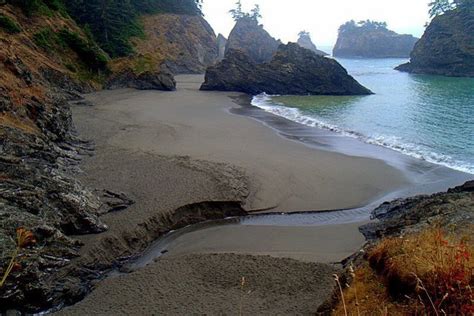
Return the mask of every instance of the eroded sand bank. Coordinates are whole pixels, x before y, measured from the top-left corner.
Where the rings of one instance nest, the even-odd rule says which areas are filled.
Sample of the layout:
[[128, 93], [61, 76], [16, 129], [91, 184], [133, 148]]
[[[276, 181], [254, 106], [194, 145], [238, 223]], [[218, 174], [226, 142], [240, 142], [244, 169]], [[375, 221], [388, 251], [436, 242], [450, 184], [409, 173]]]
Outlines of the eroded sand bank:
[[[84, 162], [82, 179], [90, 186], [100, 190], [105, 188], [125, 193], [137, 202], [125, 211], [107, 214], [103, 218], [110, 228], [106, 234], [84, 237], [83, 260], [113, 260], [112, 254], [126, 252], [135, 231], [143, 229], [145, 223], [158, 214], [168, 214], [180, 206], [201, 201], [240, 201], [248, 211], [270, 208], [281, 212], [346, 208], [362, 205], [388, 192], [404, 186], [409, 182], [402, 173], [379, 160], [349, 156], [315, 149], [279, 136], [275, 131], [248, 117], [230, 114], [228, 109], [239, 106], [230, 99], [238, 93], [198, 92], [202, 76], [179, 76], [177, 92], [136, 91], [132, 90], [106, 91], [87, 96], [96, 106], [74, 108], [74, 117], [79, 133], [97, 143], [96, 154]], [[241, 277], [246, 277], [250, 291], [243, 306], [245, 313], [312, 313], [332, 289], [331, 275], [334, 270], [332, 265], [314, 262], [336, 262], [356, 251], [363, 241], [356, 224], [317, 227], [249, 227], [234, 233], [219, 234], [219, 228], [187, 236], [188, 240], [199, 241], [200, 247], [186, 247], [186, 239], [166, 256], [142, 269], [98, 283], [96, 289], [81, 302], [62, 311], [67, 314], [121, 314], [152, 313], [179, 314], [195, 312], [212, 314], [239, 313]], [[280, 257], [288, 257], [305, 261], [289, 260]]]

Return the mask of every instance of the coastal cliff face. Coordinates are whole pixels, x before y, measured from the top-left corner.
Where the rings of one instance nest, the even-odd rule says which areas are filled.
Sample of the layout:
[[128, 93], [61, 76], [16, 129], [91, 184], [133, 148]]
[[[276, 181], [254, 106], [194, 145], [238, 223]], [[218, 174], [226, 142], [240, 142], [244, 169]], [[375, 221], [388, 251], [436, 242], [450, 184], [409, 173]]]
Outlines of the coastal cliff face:
[[270, 61], [277, 50], [281, 42], [273, 38], [268, 32], [264, 30], [263, 26], [258, 24], [258, 20], [248, 17], [244, 17], [239, 19], [231, 32], [228, 39], [225, 51], [226, 56], [230, 50], [240, 50], [246, 54], [254, 63], [262, 63]]
[[[16, 25], [16, 31], [12, 33], [0, 27], [0, 179], [0, 268], [5, 268], [15, 248], [17, 230], [23, 227], [34, 234], [36, 242], [21, 250], [21, 260], [0, 290], [0, 311], [15, 307], [21, 307], [25, 310], [33, 310], [53, 303], [48, 301], [59, 288], [68, 291], [79, 276], [71, 275], [65, 278], [50, 278], [53, 274], [77, 256], [81, 243], [71, 235], [103, 232], [106, 228], [98, 218], [100, 206], [98, 198], [79, 183], [74, 177], [80, 157], [90, 153], [91, 145], [74, 136], [68, 101], [81, 99], [79, 93], [92, 92], [99, 84], [101, 71], [106, 71], [104, 54], [93, 44], [73, 21], [55, 12], [44, 18], [32, 18], [25, 15], [19, 8], [8, 5], [0, 6], [0, 14]], [[74, 42], [67, 41], [72, 37]]]
[[206, 68], [216, 62], [218, 55], [217, 39], [212, 28], [202, 16], [196, 15], [158, 14], [159, 15], [143, 16], [141, 20], [144, 27], [145, 36], [144, 39], [137, 38], [132, 41], [137, 55], [158, 59], [165, 61], [171, 72], [175, 74], [190, 73], [204, 73]]
[[[111, 59], [87, 32], [52, 2], [38, 2], [38, 7], [30, 7], [31, 2], [9, 1], [0, 5], [0, 231], [0, 274], [2, 278], [16, 248], [18, 234], [30, 234], [35, 237], [22, 245], [15, 266], [0, 289], [0, 313], [13, 309], [35, 312], [63, 304], [71, 304], [84, 297], [90, 290], [90, 282], [100, 277], [103, 267], [96, 262], [87, 266], [71, 263], [79, 256], [82, 243], [74, 236], [104, 232], [107, 228], [99, 218], [110, 210], [109, 203], [102, 201], [103, 197], [83, 186], [75, 177], [79, 170], [78, 165], [83, 157], [92, 154], [94, 145], [80, 139], [75, 132], [69, 106], [92, 106], [80, 96], [102, 88], [130, 87], [172, 90], [176, 86], [173, 77], [165, 62], [170, 58], [170, 64], [185, 69], [200, 71], [217, 56], [215, 37], [201, 17], [166, 15], [162, 27], [172, 33], [162, 39], [168, 41], [157, 59], [138, 52], [131, 57]], [[149, 52], [153, 52], [160, 39], [157, 35], [136, 43], [138, 49], [150, 48]], [[108, 192], [113, 204], [126, 207], [130, 202], [125, 197]], [[188, 33], [174, 35], [186, 42], [172, 45], [173, 33], [180, 33], [184, 29]], [[182, 56], [174, 59], [170, 56]]]
[[176, 89], [176, 83], [174, 79], [174, 74], [185, 74], [204, 73], [206, 68], [217, 61], [219, 51], [214, 31], [203, 17], [199, 15], [161, 14], [143, 16], [141, 20], [144, 30], [144, 36], [131, 39], [134, 50], [134, 54], [128, 57], [116, 58], [109, 64], [113, 74], [107, 79], [106, 86], [109, 89], [121, 88], [125, 87], [145, 90], [149, 89], [171, 91]]
[[338, 39], [333, 50], [333, 56], [347, 58], [403, 58], [408, 57], [418, 39], [410, 35], [400, 35], [390, 30], [383, 26], [378, 26], [374, 27], [365, 25], [361, 26], [349, 22], [340, 27]]
[[409, 63], [401, 65], [395, 69], [411, 73], [453, 76], [461, 76], [474, 77], [474, 12], [468, 11], [453, 10], [434, 18], [417, 44], [411, 54], [411, 59]]
[[299, 37], [297, 41], [297, 44], [304, 48], [308, 49], [312, 51], [318, 55], [325, 56], [329, 55], [328, 54], [320, 50], [318, 50], [316, 46], [313, 42], [309, 34], [310, 33], [302, 32]]
[[215, 66], [209, 67], [206, 73], [204, 85], [200, 86], [202, 90], [237, 91], [253, 94], [259, 94], [264, 92], [270, 94], [288, 94], [303, 95], [307, 94], [320, 95], [362, 95], [372, 93], [367, 89], [359, 84], [355, 79], [348, 75], [347, 71], [335, 60], [320, 56], [311, 51], [301, 47], [294, 42], [287, 45], [281, 45], [269, 63], [257, 64], [246, 54], [239, 50], [232, 50], [228, 51], [224, 60]]

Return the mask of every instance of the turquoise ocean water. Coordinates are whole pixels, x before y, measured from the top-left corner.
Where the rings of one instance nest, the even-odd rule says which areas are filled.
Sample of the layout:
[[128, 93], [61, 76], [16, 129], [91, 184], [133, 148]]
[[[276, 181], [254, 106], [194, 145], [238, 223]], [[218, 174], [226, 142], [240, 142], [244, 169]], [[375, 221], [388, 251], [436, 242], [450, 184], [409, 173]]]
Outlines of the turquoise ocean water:
[[275, 96], [261, 95], [254, 97], [252, 104], [269, 112], [306, 125], [332, 130], [347, 136], [357, 138], [365, 142], [387, 147], [407, 155], [469, 173], [474, 174], [474, 78], [453, 78], [438, 76], [414, 75], [398, 72], [392, 68], [407, 61], [403, 59], [337, 59], [359, 82], [373, 91], [376, 95], [355, 97], [313, 96]]

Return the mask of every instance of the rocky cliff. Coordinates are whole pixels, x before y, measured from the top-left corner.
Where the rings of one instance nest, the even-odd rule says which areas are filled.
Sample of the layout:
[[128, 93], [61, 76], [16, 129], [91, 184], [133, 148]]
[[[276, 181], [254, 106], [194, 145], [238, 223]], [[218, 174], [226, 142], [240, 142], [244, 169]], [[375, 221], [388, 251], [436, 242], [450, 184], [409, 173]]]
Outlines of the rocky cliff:
[[107, 71], [105, 65], [101, 63], [102, 53], [87, 37], [73, 21], [54, 11], [50, 11], [46, 17], [28, 17], [19, 8], [8, 5], [0, 6], [0, 16], [8, 18], [17, 29], [13, 33], [0, 26], [0, 237], [0, 270], [4, 273], [16, 244], [16, 234], [23, 227], [33, 233], [36, 240], [20, 250], [21, 259], [12, 274], [0, 290], [0, 312], [12, 307], [21, 307], [24, 311], [46, 308], [57, 302], [55, 298], [61, 293], [80, 283], [78, 274], [65, 277], [52, 276], [71, 260], [79, 255], [80, 242], [72, 236], [77, 235], [102, 232], [107, 228], [99, 220], [100, 204], [97, 197], [79, 183], [74, 177], [80, 157], [89, 153], [92, 147], [74, 135], [68, 101], [81, 99], [79, 93], [90, 92], [100, 85], [101, 72]]
[[354, 22], [349, 22], [340, 27], [338, 38], [335, 46], [333, 50], [333, 56], [347, 58], [403, 58], [408, 57], [418, 39], [410, 35], [400, 35], [386, 28], [385, 24], [374, 22], [365, 22], [362, 24], [357, 24]]
[[258, 24], [258, 20], [248, 17], [238, 19], [235, 25], [229, 36], [226, 47], [226, 55], [231, 50], [240, 50], [249, 56], [252, 61], [256, 63], [261, 63], [270, 61], [277, 50], [281, 42], [273, 38], [268, 32], [264, 30], [263, 26]]
[[319, 95], [362, 95], [372, 93], [353, 79], [347, 72], [336, 60], [320, 56], [311, 51], [301, 47], [294, 42], [287, 45], [281, 44], [269, 63], [257, 64], [246, 54], [239, 50], [229, 50], [224, 60], [215, 66], [210, 66], [206, 72], [205, 81], [200, 90], [238, 91], [256, 95], [265, 92], [269, 94], [289, 94], [304, 95], [308, 94]]
[[206, 68], [216, 62], [218, 55], [217, 39], [212, 28], [202, 16], [198, 15], [158, 14], [156, 15], [148, 15], [142, 17], [142, 23], [144, 27], [145, 36], [142, 38], [136, 38], [132, 41], [137, 55], [156, 61], [165, 61], [170, 70], [175, 74], [190, 73], [204, 73]]
[[412, 53], [410, 62], [397, 67], [398, 70], [414, 73], [453, 76], [465, 76], [474, 77], [474, 11], [469, 11], [453, 10], [434, 18], [428, 27], [420, 40], [416, 45]]
[[307, 32], [301, 32], [297, 41], [297, 44], [304, 48], [308, 49], [312, 51], [318, 55], [325, 56], [329, 55], [328, 54], [320, 50], [318, 50], [316, 46], [313, 42], [309, 33]]
[[428, 228], [432, 227], [434, 222], [441, 227], [446, 228], [450, 227], [456, 230], [460, 235], [464, 232], [472, 233], [471, 226], [474, 221], [474, 181], [470, 181], [458, 187], [451, 189], [446, 192], [433, 194], [428, 196], [417, 196], [404, 199], [400, 199], [384, 203], [372, 212], [373, 217], [379, 221], [363, 225], [360, 229], [367, 239], [371, 241], [376, 241], [384, 237], [397, 236], [414, 232], [418, 232]]
[[[215, 37], [201, 17], [168, 15], [162, 19], [161, 30], [170, 34], [145, 37], [135, 42], [137, 50], [133, 56], [111, 60], [94, 39], [66, 14], [59, 1], [11, 1], [0, 3], [0, 238], [0, 277], [4, 275], [16, 247], [20, 245], [17, 261], [5, 283], [0, 286], [0, 314], [11, 308], [27, 312], [36, 312], [63, 304], [71, 304], [82, 298], [90, 289], [90, 282], [100, 277], [101, 266], [72, 264], [80, 255], [81, 242], [74, 236], [101, 232], [108, 230], [99, 217], [110, 210], [100, 197], [83, 186], [76, 178], [79, 163], [84, 155], [92, 155], [93, 145], [82, 140], [75, 134], [69, 105], [90, 106], [80, 95], [105, 87], [133, 87], [172, 90], [175, 84], [173, 78], [166, 65], [166, 60], [178, 70], [200, 71], [217, 56]], [[147, 19], [154, 20], [156, 16], [144, 17], [144, 25], [150, 30]], [[173, 43], [173, 39], [181, 39], [184, 43]], [[21, 244], [16, 236], [22, 236]], [[158, 45], [161, 50], [156, 55]]]

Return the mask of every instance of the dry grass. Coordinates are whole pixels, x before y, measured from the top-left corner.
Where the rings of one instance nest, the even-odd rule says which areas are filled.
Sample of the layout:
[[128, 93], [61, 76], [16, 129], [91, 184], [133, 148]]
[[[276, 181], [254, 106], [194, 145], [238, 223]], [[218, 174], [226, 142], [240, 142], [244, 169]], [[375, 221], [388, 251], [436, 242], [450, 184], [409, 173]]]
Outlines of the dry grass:
[[[402, 238], [393, 238], [385, 239], [369, 251], [366, 262], [353, 273], [353, 283], [344, 290], [345, 305], [350, 315], [474, 315], [473, 279], [474, 261], [473, 255], [474, 249], [472, 241], [466, 237], [461, 238], [452, 234], [445, 235], [441, 229], [432, 229], [419, 234], [409, 235]], [[345, 315], [344, 306], [341, 302], [335, 311], [335, 315]]]
[[21, 268], [18, 262], [18, 257], [20, 250], [36, 243], [36, 240], [32, 232], [27, 230], [21, 227], [16, 230], [16, 245], [15, 249], [12, 254], [8, 266], [2, 271], [3, 275], [0, 280], [0, 289], [4, 284], [8, 277], [15, 268], [17, 269]]

